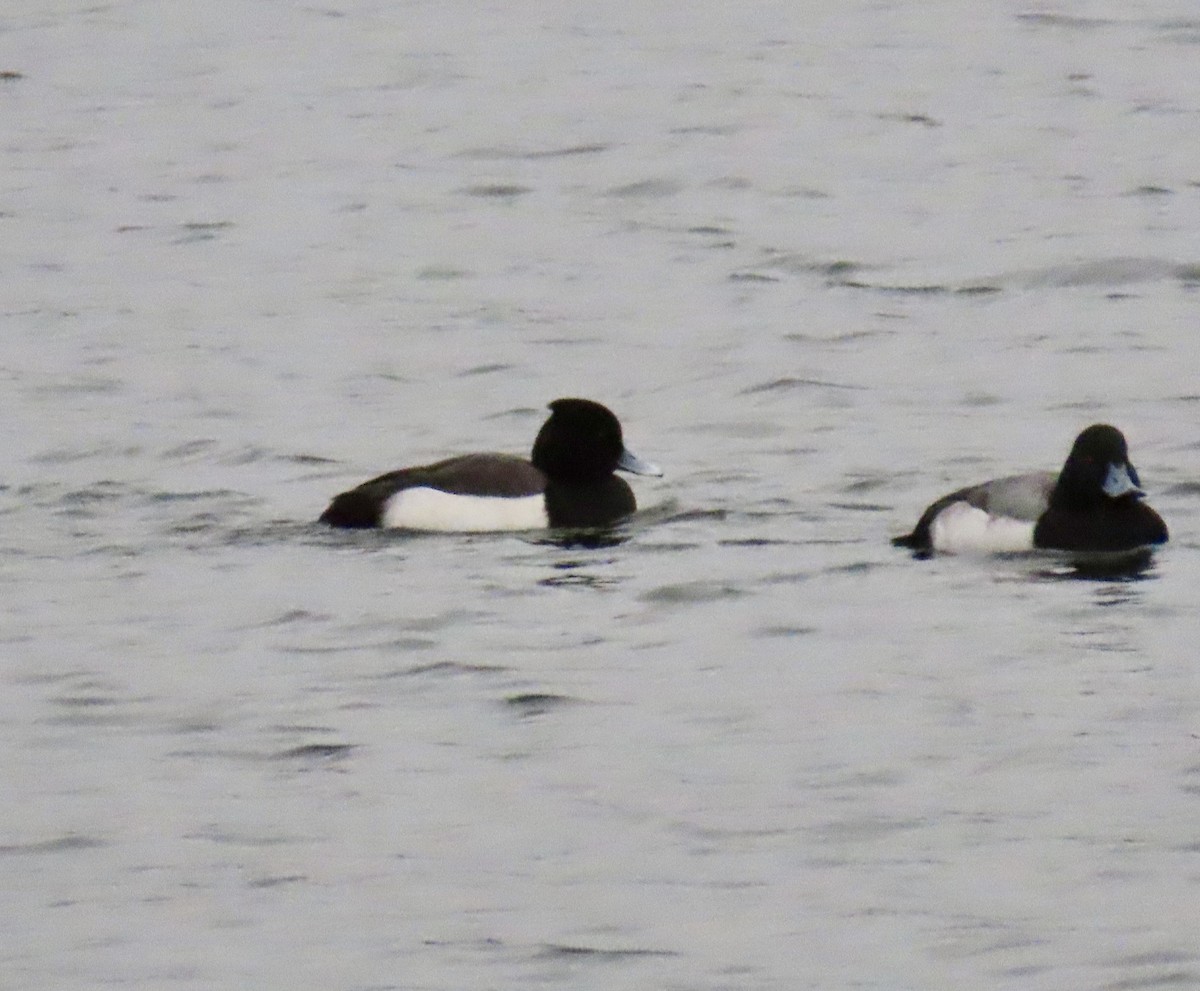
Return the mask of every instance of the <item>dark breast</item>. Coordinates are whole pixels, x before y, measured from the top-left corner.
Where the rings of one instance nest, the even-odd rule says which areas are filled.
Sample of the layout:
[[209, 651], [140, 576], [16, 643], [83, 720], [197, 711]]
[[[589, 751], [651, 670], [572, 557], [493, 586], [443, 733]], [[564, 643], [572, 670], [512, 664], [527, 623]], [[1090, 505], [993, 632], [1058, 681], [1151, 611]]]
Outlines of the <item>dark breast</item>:
[[1158, 513], [1137, 498], [1125, 497], [1115, 500], [1106, 500], [1093, 510], [1078, 512], [1052, 508], [1039, 519], [1034, 532], [1034, 545], [1041, 548], [1074, 551], [1120, 552], [1166, 542], [1168, 538], [1167, 526]]
[[636, 512], [636, 500], [632, 490], [625, 480], [614, 475], [610, 475], [602, 481], [585, 485], [570, 485], [552, 481], [546, 488], [546, 506], [550, 527], [594, 527], [608, 525]]

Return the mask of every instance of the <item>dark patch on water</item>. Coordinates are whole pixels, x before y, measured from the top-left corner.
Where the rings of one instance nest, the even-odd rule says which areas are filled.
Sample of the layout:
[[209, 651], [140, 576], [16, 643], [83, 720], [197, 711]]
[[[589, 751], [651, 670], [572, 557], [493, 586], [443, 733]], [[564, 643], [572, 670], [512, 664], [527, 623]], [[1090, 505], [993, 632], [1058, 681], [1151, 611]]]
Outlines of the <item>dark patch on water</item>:
[[91, 672], [80, 669], [57, 672], [37, 672], [13, 677], [12, 681], [17, 684], [30, 685], [52, 685], [70, 681], [81, 678], [86, 679], [91, 677]]
[[575, 347], [607, 346], [607, 342], [603, 337], [582, 335], [575, 337], [547, 337], [531, 339], [530, 343], [537, 345], [542, 345], [560, 347], [570, 346]]
[[[767, 508], [752, 510], [744, 510], [736, 514], [736, 519], [751, 522], [776, 522], [783, 518], [792, 518], [800, 521], [813, 522], [823, 519], [823, 515], [807, 507], [800, 508], [790, 499], [777, 498], [762, 500], [763, 507], [772, 506], [777, 508]], [[813, 540], [803, 540], [804, 544], [812, 544]]]
[[686, 135], [693, 134], [718, 137], [733, 135], [742, 130], [741, 125], [731, 124], [724, 125], [688, 125], [673, 127], [668, 132], [675, 135]]
[[783, 340], [806, 345], [822, 345], [856, 343], [882, 337], [888, 337], [894, 335], [897, 331], [874, 328], [853, 330], [823, 336], [801, 332], [794, 332], [783, 335]]
[[272, 732], [290, 734], [328, 734], [335, 731], [331, 728], [327, 726], [309, 724], [281, 724], [270, 727]]
[[60, 711], [60, 715], [50, 717], [45, 721], [53, 725], [88, 728], [121, 726], [131, 724], [135, 720], [127, 707], [132, 703], [145, 702], [146, 698], [124, 699], [97, 693], [80, 692], [56, 697], [50, 700]]
[[69, 708], [90, 708], [120, 705], [123, 700], [109, 696], [95, 695], [69, 695], [52, 699], [55, 704]]
[[276, 458], [281, 461], [304, 465], [331, 465], [336, 463], [334, 459], [322, 456], [307, 454], [296, 454], [292, 455], [275, 455]]
[[682, 191], [683, 185], [675, 180], [661, 179], [648, 179], [613, 187], [606, 191], [605, 195], [616, 198], [631, 199], [642, 199], [665, 198], [675, 195]]
[[638, 549], [645, 553], [666, 553], [671, 554], [684, 553], [696, 550], [702, 546], [701, 542], [677, 540], [675, 541], [658, 540], [644, 543]]
[[838, 284], [846, 288], [868, 290], [888, 294], [905, 296], [912, 295], [928, 296], [948, 293], [952, 291], [950, 287], [942, 284], [893, 285], [869, 283], [859, 280], [847, 280]]
[[[86, 557], [93, 557], [127, 559], [137, 558], [145, 553], [145, 546], [137, 546], [128, 544], [106, 543], [101, 543], [90, 547], [80, 553]], [[127, 571], [122, 576], [123, 580], [142, 577], [147, 573], [143, 570], [132, 569]], [[81, 532], [75, 536], [85, 536]], [[95, 538], [95, 534], [86, 535]]]
[[877, 115], [879, 120], [918, 124], [928, 128], [937, 128], [943, 126], [942, 122], [924, 113], [916, 112], [912, 113], [886, 113]]
[[824, 574], [834, 574], [857, 575], [866, 574], [885, 566], [885, 564], [877, 561], [858, 561], [845, 564], [832, 565], [822, 570]]
[[68, 491], [60, 499], [61, 505], [68, 507], [78, 507], [118, 500], [127, 496], [130, 490], [121, 483], [106, 480], [97, 482], [87, 488]]
[[35, 386], [29, 390], [33, 395], [45, 397], [72, 396], [96, 396], [115, 395], [123, 391], [125, 383], [120, 379], [95, 376], [78, 376], [67, 381]]
[[1110, 961], [1109, 965], [1115, 967], [1134, 967], [1168, 965], [1191, 963], [1197, 960], [1196, 954], [1169, 950], [1162, 950], [1135, 954], [1120, 957]]
[[213, 490], [185, 491], [175, 492], [164, 491], [148, 493], [148, 501], [152, 503], [163, 503], [209, 501], [220, 501], [229, 499], [251, 501], [242, 494], [231, 490], [215, 489]]
[[674, 513], [661, 521], [665, 523], [700, 522], [723, 522], [729, 517], [729, 511], [724, 509], [689, 509]]
[[884, 488], [893, 484], [894, 480], [891, 475], [877, 474], [861, 475], [843, 486], [842, 491], [847, 494], [873, 491], [880, 488]]
[[327, 761], [342, 760], [359, 747], [353, 744], [339, 744], [311, 743], [296, 746], [274, 754], [272, 759], [284, 761], [292, 760]]
[[1200, 971], [1179, 969], [1173, 969], [1162, 973], [1142, 975], [1118, 980], [1103, 986], [1103, 991], [1134, 991], [1162, 987], [1181, 987], [1187, 989], [1193, 989], [1200, 986]]
[[260, 622], [243, 628], [258, 629], [289, 625], [294, 623], [317, 622], [328, 622], [333, 618], [327, 614], [315, 613], [305, 609], [292, 609]]
[[816, 259], [800, 254], [767, 249], [764, 253], [766, 257], [764, 261], [756, 267], [796, 274], [816, 274], [839, 282], [854, 273], [866, 270], [870, 267], [863, 263], [845, 259]]
[[[954, 283], [918, 283], [886, 282], [862, 277], [859, 273], [866, 267], [853, 263], [823, 263], [792, 256], [779, 256], [751, 269], [735, 273], [738, 280], [759, 278], [765, 281], [777, 281], [762, 272], [769, 271], [824, 274], [832, 286], [902, 296], [934, 296], [938, 295], [983, 296], [998, 294], [1008, 288], [1033, 289], [1114, 286], [1174, 279], [1190, 287], [1200, 281], [1200, 263], [1175, 263], [1166, 259], [1118, 257], [1058, 265]], [[1163, 195], [1172, 192], [1164, 187], [1144, 186], [1134, 190], [1127, 195]]]
[[747, 282], [776, 283], [781, 281], [778, 277], [754, 272], [734, 272], [729, 275], [729, 281], [734, 282]]
[[560, 571], [571, 571], [588, 567], [590, 565], [602, 563], [602, 564], [609, 565], [613, 563], [614, 559], [610, 557], [589, 559], [588, 557], [567, 559], [554, 562], [550, 567]]
[[475, 366], [459, 373], [458, 377], [463, 378], [504, 372], [512, 370], [515, 366], [504, 363], [494, 363]]
[[600, 962], [612, 962], [630, 959], [652, 957], [674, 957], [680, 955], [675, 951], [645, 948], [631, 948], [615, 949], [591, 947], [574, 944], [544, 944], [538, 955], [542, 957], [551, 958], [591, 959]]
[[255, 447], [247, 447], [241, 451], [227, 455], [220, 459], [220, 463], [241, 465], [254, 463], [265, 460], [269, 460], [281, 463], [319, 466], [339, 464], [338, 460], [328, 457], [309, 454], [289, 454], [275, 452], [267, 449]]
[[460, 609], [448, 609], [431, 616], [414, 618], [405, 622], [404, 626], [408, 631], [434, 632], [471, 624], [489, 619], [491, 614], [482, 611], [458, 608]]
[[866, 266], [860, 263], [842, 259], [829, 262], [810, 263], [809, 269], [832, 278], [842, 278], [847, 276], [851, 273], [863, 270]]
[[568, 696], [551, 693], [531, 692], [509, 696], [504, 699], [505, 706], [513, 710], [522, 718], [526, 718], [540, 716], [557, 709], [574, 704], [578, 704], [579, 700]]
[[257, 836], [246, 833], [237, 833], [222, 829], [213, 824], [204, 829], [183, 834], [183, 839], [194, 840], [206, 840], [222, 846], [241, 846], [257, 848], [265, 848], [289, 845], [304, 841], [306, 837], [294, 834], [290, 835], [283, 834], [275, 835]]
[[251, 880], [248, 886], [253, 889], [269, 889], [279, 887], [290, 884], [307, 882], [310, 879], [305, 875], [281, 875], [277, 876], [269, 876], [257, 879]]
[[541, 416], [543, 412], [542, 407], [518, 406], [495, 413], [486, 414], [481, 418], [486, 422], [498, 420], [519, 419], [527, 419]]
[[[1152, 549], [1142, 548], [1129, 552], [1110, 554], [1079, 555], [1053, 554], [1054, 563], [1033, 572], [1033, 578], [1043, 581], [1081, 581], [1125, 584], [1153, 580], [1158, 577], [1154, 570], [1154, 553]], [[1115, 600], [1102, 604], [1118, 604]]]
[[421, 677], [429, 675], [492, 674], [502, 673], [508, 670], [508, 666], [454, 661], [437, 661], [394, 670], [375, 676], [382, 679]]
[[1186, 264], [1178, 266], [1177, 275], [1179, 279], [1186, 287], [1190, 288], [1200, 286], [1200, 264]]
[[484, 147], [464, 150], [458, 153], [458, 157], [476, 160], [527, 160], [532, 161], [573, 157], [601, 153], [609, 150], [611, 146], [606, 143], [584, 143], [565, 147], [536, 150], [529, 150], [495, 147]]
[[231, 228], [235, 226], [232, 221], [212, 221], [210, 222], [185, 222], [180, 225], [183, 230], [190, 231], [217, 231]]
[[197, 221], [195, 222], [186, 222], [180, 225], [183, 234], [171, 243], [181, 245], [215, 240], [218, 234], [236, 226], [233, 221]]
[[963, 396], [961, 403], [964, 406], [974, 408], [984, 408], [994, 406], [1003, 405], [1005, 401], [1004, 398], [991, 393], [977, 392], [973, 392]]
[[780, 195], [796, 198], [812, 200], [832, 199], [833, 194], [824, 190], [805, 186], [801, 187], [793, 187], [782, 191]]
[[1114, 25], [1113, 21], [1105, 19], [1076, 16], [1054, 13], [1037, 13], [1029, 12], [1016, 14], [1015, 19], [1020, 22], [1038, 27], [1061, 28], [1080, 30], [1089, 30]]
[[752, 635], [763, 638], [790, 638], [808, 636], [819, 632], [817, 627], [807, 626], [781, 625], [770, 625], [756, 629]]
[[217, 446], [217, 441], [210, 439], [194, 439], [177, 445], [162, 452], [159, 457], [165, 460], [182, 459], [209, 452]]
[[212, 733], [222, 729], [223, 725], [213, 720], [193, 717], [173, 720], [165, 727], [168, 732], [177, 735], [190, 735]]
[[417, 279], [423, 281], [455, 281], [472, 277], [473, 273], [468, 270], [445, 266], [432, 265], [420, 269], [416, 274]]
[[264, 448], [253, 445], [248, 445], [238, 450], [225, 454], [218, 459], [218, 463], [238, 466], [258, 463], [274, 457], [271, 452]]
[[474, 197], [511, 200], [532, 192], [532, 188], [515, 184], [494, 183], [470, 186], [463, 190], [463, 194]]
[[75, 834], [68, 834], [55, 839], [25, 843], [0, 845], [0, 855], [15, 854], [47, 854], [92, 849], [104, 846], [104, 842], [97, 838]]
[[740, 391], [738, 395], [753, 395], [769, 392], [792, 391], [800, 391], [810, 389], [827, 389], [853, 391], [865, 391], [865, 386], [808, 378], [782, 377], [763, 383], [748, 387]]
[[589, 143], [554, 149], [528, 152], [521, 156], [529, 160], [560, 158], [601, 153], [609, 150], [610, 145], [605, 143]]
[[351, 643], [341, 643], [333, 645], [290, 645], [284, 648], [290, 653], [305, 655], [332, 655], [359, 651], [384, 652], [396, 651], [407, 652], [429, 649], [438, 646], [438, 641], [431, 638], [407, 636], [378, 641], [362, 641]]
[[597, 528], [568, 528], [554, 529], [541, 536], [527, 539], [530, 544], [553, 546], [569, 550], [577, 549], [592, 550], [607, 549], [619, 546], [628, 542], [632, 536], [626, 526]]
[[554, 588], [559, 587], [577, 587], [593, 589], [611, 589], [621, 585], [620, 579], [593, 575], [580, 572], [573, 571], [569, 573], [557, 575], [541, 580], [536, 584], [542, 587]]

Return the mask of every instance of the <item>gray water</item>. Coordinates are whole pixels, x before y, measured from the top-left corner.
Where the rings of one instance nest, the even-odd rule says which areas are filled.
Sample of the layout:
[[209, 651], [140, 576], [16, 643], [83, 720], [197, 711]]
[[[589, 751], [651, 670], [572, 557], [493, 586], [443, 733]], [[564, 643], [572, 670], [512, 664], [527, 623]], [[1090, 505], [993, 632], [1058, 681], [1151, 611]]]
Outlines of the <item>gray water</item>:
[[[504, 3], [177, 4], [8, 1], [0, 15], [0, 431], [0, 679], [0, 988], [8, 989], [880, 989], [1124, 989], [1200, 988], [1200, 664], [1197, 660], [1200, 203], [1200, 17], [1193, 3]], [[633, 480], [645, 512], [600, 545], [570, 545], [539, 534], [468, 537], [330, 533], [312, 522], [332, 494], [381, 470], [472, 449], [526, 451], [553, 397], [599, 398], [621, 415], [630, 447], [667, 468], [664, 480]], [[913, 560], [887, 543], [951, 486], [1060, 464], [1077, 431], [1094, 420], [1117, 423], [1173, 541], [1136, 571], [1097, 577], [1051, 557]]]

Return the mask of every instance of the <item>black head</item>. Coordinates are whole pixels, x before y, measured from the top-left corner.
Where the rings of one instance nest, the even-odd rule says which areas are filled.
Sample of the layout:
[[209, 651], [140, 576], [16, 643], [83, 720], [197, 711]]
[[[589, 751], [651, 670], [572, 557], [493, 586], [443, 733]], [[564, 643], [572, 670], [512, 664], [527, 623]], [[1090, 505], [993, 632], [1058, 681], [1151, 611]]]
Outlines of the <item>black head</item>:
[[606, 407], [590, 400], [575, 398], [560, 398], [549, 404], [551, 415], [541, 428], [533, 446], [531, 462], [552, 479], [569, 483], [585, 483], [599, 481], [612, 474], [618, 467], [625, 452], [621, 426], [615, 415]]
[[1167, 525], [1157, 513], [1143, 502], [1137, 472], [1129, 461], [1126, 442], [1119, 430], [1107, 425], [1094, 425], [1083, 431], [1076, 440], [1058, 479], [1047, 509], [1037, 521], [1034, 532], [1035, 547], [1085, 552], [1120, 553], [1167, 542]]
[[1119, 430], [1107, 424], [1098, 424], [1089, 427], [1079, 434], [1059, 476], [1050, 504], [1062, 508], [1086, 508], [1117, 499], [1137, 499], [1143, 495], [1136, 470], [1129, 461], [1126, 440]]

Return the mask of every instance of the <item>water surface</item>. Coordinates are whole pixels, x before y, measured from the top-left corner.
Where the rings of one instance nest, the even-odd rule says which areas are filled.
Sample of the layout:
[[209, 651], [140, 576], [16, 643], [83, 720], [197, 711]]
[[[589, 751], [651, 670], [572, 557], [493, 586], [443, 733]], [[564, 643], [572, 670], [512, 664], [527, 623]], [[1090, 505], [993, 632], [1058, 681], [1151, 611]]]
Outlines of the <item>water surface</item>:
[[[837, 4], [555, 6], [352, 2], [285, 9], [238, 0], [186, 9], [130, 2], [9, 4], [0, 23], [0, 219], [4, 472], [0, 480], [0, 737], [6, 748], [0, 827], [0, 966], [11, 989], [230, 988], [1113, 989], [1200, 986], [1200, 684], [1196, 661], [1198, 367], [1200, 23], [1189, 4]], [[330, 533], [312, 522], [332, 493], [389, 468], [471, 449], [527, 450], [552, 398], [578, 393], [607, 402], [622, 416], [629, 445], [669, 474], [633, 481], [646, 512], [593, 546], [528, 535], [448, 537]], [[961, 483], [1060, 464], [1079, 428], [1098, 420], [1119, 424], [1173, 542], [1133, 574], [1095, 577], [1054, 558], [914, 560], [888, 546], [930, 500]]]

